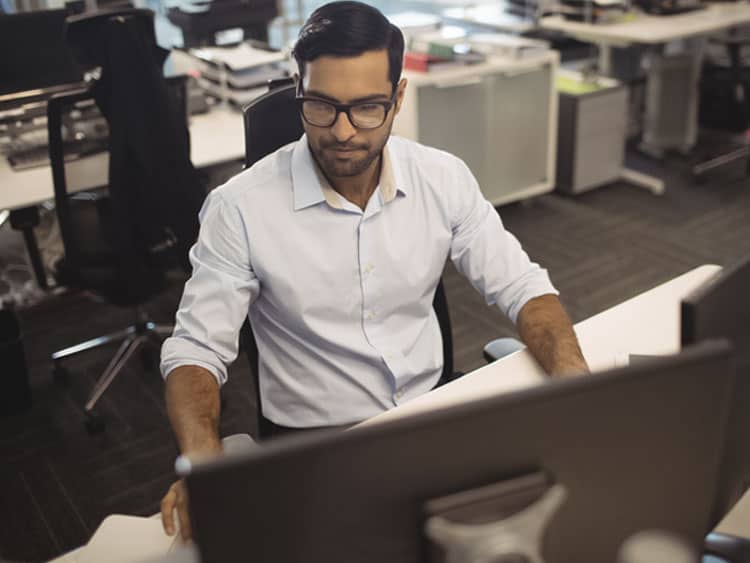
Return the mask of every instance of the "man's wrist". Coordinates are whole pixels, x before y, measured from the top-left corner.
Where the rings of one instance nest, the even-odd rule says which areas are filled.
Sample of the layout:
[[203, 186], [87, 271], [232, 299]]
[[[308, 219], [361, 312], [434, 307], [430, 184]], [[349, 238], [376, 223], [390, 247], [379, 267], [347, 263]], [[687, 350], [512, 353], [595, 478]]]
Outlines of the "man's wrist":
[[189, 453], [180, 454], [176, 459], [174, 465], [175, 473], [180, 477], [184, 477], [191, 472], [193, 467], [196, 465], [218, 457], [222, 451], [220, 445], [217, 450], [195, 450]]

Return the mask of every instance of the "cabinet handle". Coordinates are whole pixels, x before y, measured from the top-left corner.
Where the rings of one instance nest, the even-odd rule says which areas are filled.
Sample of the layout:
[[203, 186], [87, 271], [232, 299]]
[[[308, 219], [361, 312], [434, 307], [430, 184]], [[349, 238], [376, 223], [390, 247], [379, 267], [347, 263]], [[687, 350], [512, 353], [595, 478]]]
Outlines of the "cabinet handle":
[[483, 79], [481, 76], [470, 76], [472, 77], [458, 79], [437, 81], [434, 86], [441, 89], [459, 87], [476, 85], [482, 83]]

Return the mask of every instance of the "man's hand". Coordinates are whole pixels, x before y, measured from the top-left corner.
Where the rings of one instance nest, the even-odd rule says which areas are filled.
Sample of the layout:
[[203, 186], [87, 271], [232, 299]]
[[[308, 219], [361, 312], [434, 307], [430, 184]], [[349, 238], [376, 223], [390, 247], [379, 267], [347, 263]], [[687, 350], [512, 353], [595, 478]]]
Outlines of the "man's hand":
[[[169, 417], [183, 456], [189, 457], [191, 463], [219, 455], [221, 451], [218, 429], [220, 410], [219, 385], [213, 375], [205, 369], [195, 366], [181, 366], [169, 373], [166, 383], [166, 400]], [[188, 511], [188, 500], [184, 484], [181, 479], [173, 484], [161, 501], [161, 515], [165, 532], [170, 536], [175, 534], [178, 524], [181, 538], [187, 541], [192, 537]], [[176, 510], [177, 520], [173, 517]]]
[[[162, 523], [166, 534], [170, 536], [174, 535], [179, 527], [180, 536], [183, 541], [189, 541], [192, 537], [189, 517], [187, 496], [183, 480], [178, 480], [171, 485], [168, 491], [161, 501], [161, 513]], [[177, 518], [175, 523], [175, 510], [177, 513]]]

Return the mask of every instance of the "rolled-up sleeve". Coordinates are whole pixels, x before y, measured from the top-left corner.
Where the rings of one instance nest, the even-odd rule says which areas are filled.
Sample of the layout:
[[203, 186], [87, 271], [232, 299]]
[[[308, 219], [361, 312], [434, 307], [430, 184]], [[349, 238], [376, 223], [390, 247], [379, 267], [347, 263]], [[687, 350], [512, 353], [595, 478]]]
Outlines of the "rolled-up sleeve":
[[246, 228], [238, 207], [225, 200], [220, 189], [210, 193], [200, 213], [201, 225], [198, 240], [189, 252], [193, 272], [186, 284], [177, 314], [173, 335], [164, 342], [161, 353], [161, 373], [165, 379], [175, 368], [185, 365], [195, 365], [210, 370], [221, 386], [227, 379], [227, 365], [234, 361], [238, 352], [239, 331], [251, 304], [258, 296], [260, 285], [252, 269]]
[[516, 238], [506, 230], [496, 210], [483, 196], [475, 179], [462, 161], [451, 178], [450, 197], [452, 208], [452, 234], [451, 259], [458, 269], [484, 297], [489, 305], [495, 304], [515, 323], [522, 307], [532, 298], [547, 294], [559, 294], [550, 281], [547, 271], [531, 260]]

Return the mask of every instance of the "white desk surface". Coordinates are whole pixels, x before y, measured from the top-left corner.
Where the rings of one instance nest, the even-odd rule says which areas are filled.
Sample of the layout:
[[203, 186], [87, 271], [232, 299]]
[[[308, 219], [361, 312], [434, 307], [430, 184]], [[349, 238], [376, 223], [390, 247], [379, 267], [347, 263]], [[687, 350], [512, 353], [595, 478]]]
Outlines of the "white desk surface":
[[[244, 157], [244, 133], [242, 113], [223, 106], [218, 106], [208, 113], [190, 116], [191, 158], [197, 169]], [[51, 169], [48, 165], [16, 172], [10, 166], [4, 155], [0, 155], [0, 209], [14, 209], [37, 204], [53, 198], [54, 194]], [[99, 154], [66, 164], [66, 171], [69, 177], [74, 176], [80, 179], [70, 191], [78, 191], [92, 188], [106, 184], [108, 173], [108, 154]]]
[[[659, 355], [678, 352], [680, 345], [680, 300], [721, 270], [719, 266], [703, 265], [577, 324], [575, 328], [583, 353], [592, 371], [600, 371], [616, 367], [618, 359], [627, 354]], [[540, 384], [548, 379], [528, 350], [524, 349], [465, 375], [457, 380], [365, 421], [361, 424], [371, 424], [475, 400]]]
[[442, 11], [442, 16], [445, 18], [459, 21], [470, 24], [478, 25], [490, 28], [497, 31], [515, 33], [525, 33], [533, 30], [536, 26], [532, 20], [509, 13], [506, 9], [505, 3], [493, 3], [489, 4], [471, 5], [460, 7], [452, 7]]
[[711, 4], [704, 9], [686, 13], [666, 16], [657, 16], [638, 13], [632, 20], [617, 23], [593, 24], [566, 20], [560, 16], [549, 16], [541, 19], [540, 26], [545, 29], [559, 31], [583, 41], [602, 44], [625, 45], [636, 43], [643, 44], [661, 44], [676, 40], [714, 33], [735, 26], [750, 24], [750, 3], [746, 0], [739, 2]]

